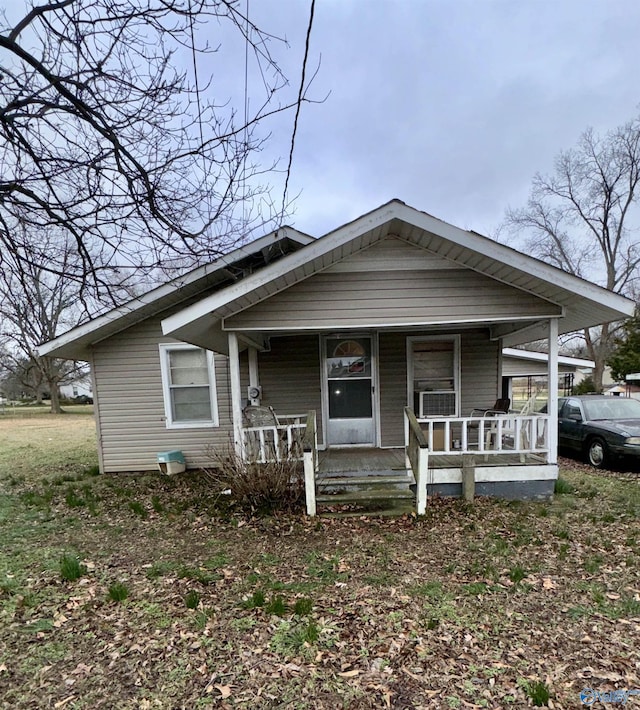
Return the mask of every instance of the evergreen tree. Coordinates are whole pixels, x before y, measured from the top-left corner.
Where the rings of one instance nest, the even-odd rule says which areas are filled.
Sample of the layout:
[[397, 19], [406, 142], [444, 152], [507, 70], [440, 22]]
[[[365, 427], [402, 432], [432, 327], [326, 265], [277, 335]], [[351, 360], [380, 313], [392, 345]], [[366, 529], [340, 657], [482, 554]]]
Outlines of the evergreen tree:
[[636, 310], [634, 316], [626, 321], [623, 327], [623, 336], [616, 339], [614, 345], [615, 349], [612, 355], [607, 361], [612, 373], [613, 378], [618, 381], [623, 381], [629, 373], [640, 373], [640, 311]]

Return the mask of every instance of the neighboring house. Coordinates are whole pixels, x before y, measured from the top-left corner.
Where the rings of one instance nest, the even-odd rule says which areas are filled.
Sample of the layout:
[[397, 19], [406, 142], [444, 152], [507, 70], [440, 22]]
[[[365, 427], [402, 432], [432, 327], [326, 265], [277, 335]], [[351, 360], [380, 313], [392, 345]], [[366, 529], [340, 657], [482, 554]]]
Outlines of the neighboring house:
[[78, 397], [86, 397], [93, 398], [93, 394], [91, 382], [91, 378], [87, 376], [78, 379], [72, 382], [60, 385], [59, 388], [60, 397], [66, 399], [74, 399]]
[[[593, 368], [578, 368], [574, 377], [574, 387], [580, 384], [585, 380], [593, 376]], [[610, 367], [606, 366], [604, 367], [602, 380], [603, 390], [605, 390], [616, 383], [612, 376]]]
[[611, 396], [626, 397], [640, 400], [640, 386], [627, 382], [628, 383], [612, 385], [604, 390], [603, 394]]
[[617, 384], [612, 375], [610, 366], [605, 366], [603, 373], [603, 378], [602, 383], [605, 390], [613, 385]]
[[[473, 232], [464, 231], [395, 200], [315, 240], [286, 227], [61, 336], [41, 348], [41, 353], [91, 362], [101, 469], [109, 472], [154, 469], [157, 452], [180, 448], [191, 468], [207, 463], [206, 448], [235, 446], [239, 454], [269, 457], [270, 436], [289, 437], [289, 444], [302, 432], [319, 477], [346, 469], [375, 472], [405, 468], [405, 444], [421, 491], [460, 494], [464, 474], [461, 453], [474, 453], [476, 493], [516, 497], [549, 496], [557, 475], [555, 406], [548, 415], [484, 417], [473, 409], [487, 409], [502, 395], [501, 348], [547, 338], [549, 383], [558, 383], [558, 335], [632, 315], [635, 303]], [[280, 419], [248, 430], [242, 411], [247, 402], [271, 406]], [[557, 386], [551, 386], [550, 400], [557, 401]]]

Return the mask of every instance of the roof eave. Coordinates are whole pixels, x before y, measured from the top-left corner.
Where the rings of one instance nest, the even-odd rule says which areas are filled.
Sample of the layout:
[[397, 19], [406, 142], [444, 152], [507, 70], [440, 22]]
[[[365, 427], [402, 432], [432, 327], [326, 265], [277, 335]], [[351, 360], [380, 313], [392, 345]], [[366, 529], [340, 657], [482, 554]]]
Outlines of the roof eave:
[[150, 291], [79, 326], [38, 347], [38, 354], [58, 358], [83, 360], [89, 357], [91, 345], [134, 325], [180, 302], [166, 304], [179, 290], [201, 281], [205, 282], [215, 274], [224, 274], [225, 270], [236, 262], [280, 241], [288, 239], [303, 246], [313, 243], [315, 238], [291, 227], [285, 226], [260, 238], [240, 247], [210, 263], [206, 264], [155, 288]]
[[[534, 361], [548, 361], [548, 353], [532, 351], [522, 349], [506, 348], [501, 349], [504, 357], [508, 357]], [[593, 361], [585, 359], [559, 355], [558, 362], [566, 365], [570, 365], [578, 367], [593, 367], [596, 365]]]
[[[578, 328], [621, 319], [633, 314], [635, 306], [633, 301], [602, 288], [476, 233], [463, 230], [410, 207], [398, 200], [393, 200], [381, 207], [325, 235], [311, 244], [252, 275], [238, 284], [234, 284], [199, 301], [163, 320], [162, 324], [163, 334], [178, 337], [194, 321], [209, 316], [223, 306], [264, 286], [276, 282], [364, 234], [394, 220], [400, 220], [478, 254], [491, 260], [496, 260], [519, 272], [525, 273], [560, 288], [570, 294], [579, 294], [580, 301], [589, 301], [593, 306], [592, 313], [601, 315], [594, 319], [599, 323], [587, 323], [567, 328], [560, 332], [572, 332]], [[509, 344], [518, 344], [542, 337], [504, 332]], [[541, 325], [534, 323], [529, 327], [533, 330], [539, 329]]]

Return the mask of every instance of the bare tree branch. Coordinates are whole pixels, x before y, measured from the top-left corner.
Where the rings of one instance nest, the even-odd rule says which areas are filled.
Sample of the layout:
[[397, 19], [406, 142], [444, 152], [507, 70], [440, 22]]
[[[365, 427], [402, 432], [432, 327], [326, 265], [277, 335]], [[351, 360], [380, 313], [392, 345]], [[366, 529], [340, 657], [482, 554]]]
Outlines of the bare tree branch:
[[[252, 230], [277, 218], [277, 211], [261, 214], [261, 206], [272, 204], [265, 178], [274, 165], [260, 166], [257, 159], [269, 135], [262, 125], [278, 113], [306, 102], [304, 92], [287, 104], [278, 99], [287, 82], [275, 58], [274, 49], [287, 44], [250, 21], [231, 0], [64, 0], [34, 5], [12, 26], [0, 26], [0, 210], [0, 259], [9, 252], [37, 266], [41, 252], [29, 237], [17, 236], [23, 226], [50, 229], [73, 239], [77, 262], [63, 265], [50, 257], [39, 265], [54, 275], [63, 273], [86, 289], [109, 290], [110, 278], [102, 279], [102, 266], [149, 270], [162, 265], [192, 265], [217, 256], [239, 240], [246, 239]], [[250, 45], [264, 82], [264, 97], [251, 103], [257, 107], [251, 114], [238, 119], [230, 89], [222, 90], [212, 67], [226, 41], [235, 38]], [[206, 58], [207, 72], [195, 87], [187, 71], [191, 58]], [[214, 49], [203, 38], [216, 38]]]
[[[563, 152], [556, 158], [554, 173], [549, 176], [535, 175], [527, 207], [507, 210], [505, 226], [522, 242], [528, 252], [573, 274], [591, 280], [616, 292], [632, 296], [636, 294], [640, 259], [638, 237], [640, 222], [638, 207], [640, 176], [640, 117], [635, 119], [599, 137], [590, 128], [584, 132], [575, 148]], [[588, 353], [596, 364], [594, 383], [601, 390], [605, 361], [610, 355], [617, 326], [606, 325], [583, 333]]]

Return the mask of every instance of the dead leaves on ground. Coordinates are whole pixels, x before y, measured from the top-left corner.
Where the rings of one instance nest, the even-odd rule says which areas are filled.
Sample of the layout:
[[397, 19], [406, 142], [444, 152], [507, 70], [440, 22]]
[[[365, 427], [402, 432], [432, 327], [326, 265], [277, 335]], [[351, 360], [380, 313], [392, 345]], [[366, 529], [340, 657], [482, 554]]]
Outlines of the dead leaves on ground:
[[[540, 681], [553, 691], [548, 707], [577, 708], [581, 688], [639, 688], [640, 582], [637, 565], [638, 520], [601, 499], [573, 497], [547, 504], [514, 504], [479, 499], [473, 506], [447, 499], [432, 499], [426, 518], [373, 519], [363, 518], [314, 520], [287, 516], [265, 520], [221, 520], [187, 506], [179, 513], [174, 490], [161, 502], [175, 511], [139, 520], [113, 501], [114, 515], [85, 516], [79, 529], [51, 528], [83, 552], [87, 574], [75, 583], [64, 583], [46, 564], [28, 570], [15, 590], [2, 595], [0, 677], [15, 707], [178, 708], [207, 707], [494, 708], [531, 706], [526, 685]], [[131, 591], [124, 602], [109, 601], [106, 590], [114, 579], [124, 580]], [[186, 608], [185, 593], [197, 592], [197, 608]], [[296, 614], [295, 604], [309, 599], [310, 609]], [[42, 545], [52, 545], [46, 531], [42, 531]]]

